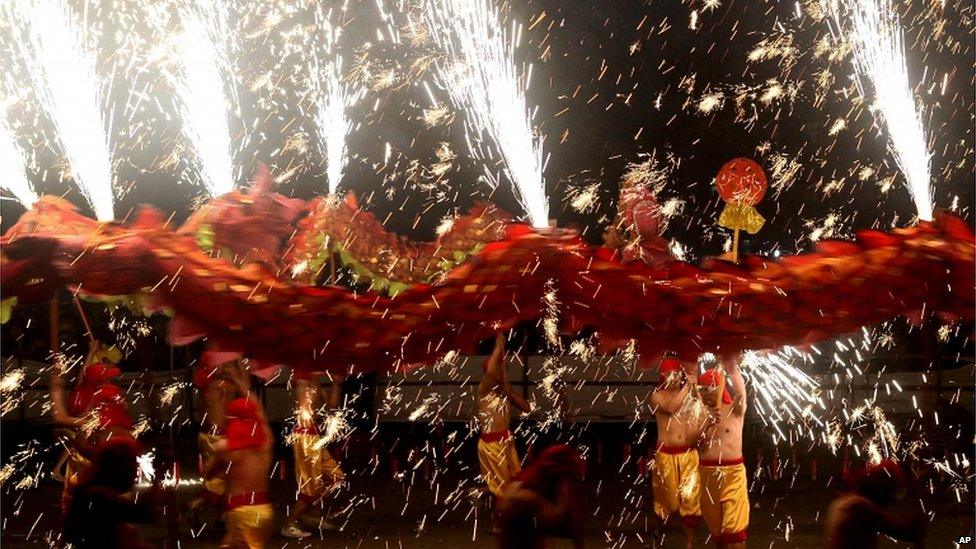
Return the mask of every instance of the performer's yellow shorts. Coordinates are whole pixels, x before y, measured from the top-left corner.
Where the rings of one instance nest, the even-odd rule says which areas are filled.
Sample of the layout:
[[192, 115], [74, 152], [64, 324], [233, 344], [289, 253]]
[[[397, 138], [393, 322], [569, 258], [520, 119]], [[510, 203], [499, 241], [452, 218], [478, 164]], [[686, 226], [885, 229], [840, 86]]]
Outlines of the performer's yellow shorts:
[[701, 510], [699, 502], [700, 485], [699, 480], [699, 459], [697, 449], [688, 447], [679, 447], [659, 446], [652, 465], [652, 484], [655, 514], [664, 521], [676, 514], [680, 516], [683, 525], [693, 528], [697, 527], [701, 519]]
[[[225, 436], [200, 432], [198, 435], [198, 448], [201, 460], [205, 466], [216, 453], [216, 445], [225, 438]], [[218, 473], [204, 480], [204, 487], [207, 491], [217, 495], [223, 495], [226, 489], [225, 477], [224, 473]]]
[[745, 543], [749, 519], [749, 506], [746, 471], [741, 459], [730, 463], [717, 464], [703, 460], [699, 468], [701, 481], [701, 509], [704, 520], [718, 543]]
[[69, 504], [72, 492], [79, 482], [82, 474], [91, 466], [91, 462], [74, 449], [68, 446], [68, 457], [65, 467], [63, 489], [61, 502], [62, 512], [66, 512]]
[[319, 436], [308, 434], [292, 434], [292, 444], [295, 460], [295, 472], [300, 498], [307, 502], [311, 503], [337, 487], [343, 482], [345, 475], [338, 462], [333, 458], [323, 444], [321, 448], [315, 447], [320, 440]]
[[497, 498], [501, 498], [507, 485], [521, 470], [521, 465], [516, 451], [514, 439], [507, 430], [494, 433], [483, 433], [478, 444], [478, 452], [481, 474], [491, 493]]
[[226, 532], [220, 544], [220, 549], [263, 549], [270, 538], [273, 530], [274, 512], [271, 504], [265, 504], [241, 506], [231, 509], [225, 513], [224, 517]]

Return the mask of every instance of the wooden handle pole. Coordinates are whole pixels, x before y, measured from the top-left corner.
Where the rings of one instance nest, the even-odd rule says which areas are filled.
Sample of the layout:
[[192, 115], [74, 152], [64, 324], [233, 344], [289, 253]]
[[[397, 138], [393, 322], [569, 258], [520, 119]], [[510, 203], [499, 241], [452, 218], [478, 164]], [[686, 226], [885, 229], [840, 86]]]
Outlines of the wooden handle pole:
[[739, 264], [739, 237], [740, 229], [736, 228], [734, 231], [732, 247], [732, 255], [734, 263]]

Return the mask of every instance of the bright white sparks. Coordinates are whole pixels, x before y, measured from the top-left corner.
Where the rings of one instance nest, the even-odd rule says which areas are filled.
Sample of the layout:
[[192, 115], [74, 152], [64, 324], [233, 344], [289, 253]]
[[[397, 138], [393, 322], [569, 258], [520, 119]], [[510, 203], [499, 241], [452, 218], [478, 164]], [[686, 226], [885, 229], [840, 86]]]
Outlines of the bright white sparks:
[[930, 183], [930, 167], [931, 155], [927, 148], [923, 123], [909, 82], [903, 37], [898, 15], [889, 0], [857, 0], [845, 3], [846, 11], [837, 0], [820, 0], [827, 12], [831, 14], [838, 29], [844, 28], [841, 22], [845, 14], [849, 17], [848, 37], [853, 55], [858, 87], [862, 97], [867, 97], [865, 79], [871, 82], [875, 95], [875, 105], [889, 133], [889, 148], [907, 181], [909, 191], [916, 205], [919, 220], [931, 220], [933, 213], [932, 197]]
[[315, 125], [320, 147], [324, 149], [327, 181], [330, 194], [334, 194], [338, 187], [348, 160], [347, 138], [354, 126], [348, 116], [348, 110], [355, 105], [362, 94], [362, 88], [353, 89], [353, 84], [342, 76], [343, 59], [336, 50], [341, 33], [341, 29], [332, 25], [329, 17], [322, 13], [321, 5], [316, 4], [315, 20], [323, 38], [310, 56], [313, 86], [316, 96], [316, 104]]
[[824, 408], [823, 402], [819, 397], [819, 383], [792, 364], [792, 360], [800, 355], [793, 349], [788, 347], [774, 353], [765, 353], [747, 352], [742, 357], [741, 367], [744, 375], [748, 378], [757, 397], [754, 401], [764, 422], [771, 424], [781, 437], [786, 438], [779, 423], [808, 418], [817, 423], [821, 423], [813, 408]]
[[529, 78], [518, 75], [513, 54], [523, 28], [514, 22], [508, 32], [501, 26], [499, 13], [489, 0], [426, 0], [424, 17], [433, 40], [447, 55], [449, 62], [437, 64], [437, 72], [440, 85], [447, 90], [456, 109], [465, 113], [466, 140], [474, 158], [485, 163], [485, 175], [490, 185], [497, 185], [499, 175], [491, 171], [493, 153], [484, 142], [485, 138], [493, 142], [504, 163], [504, 170], [515, 186], [518, 198], [535, 227], [548, 227], [548, 204], [543, 176], [544, 162], [542, 138], [533, 134], [532, 113], [528, 110], [525, 93]]
[[[96, 72], [94, 54], [86, 48], [85, 29], [77, 20], [66, 0], [17, 0], [16, 5], [26, 28], [21, 40], [17, 40], [17, 46], [27, 66], [38, 100], [54, 124], [63, 153], [67, 158], [74, 179], [99, 220], [105, 221], [114, 219], [113, 175], [109, 141], [109, 129], [103, 114], [103, 85]], [[10, 20], [12, 14], [4, 10]]]
[[30, 208], [38, 198], [27, 176], [23, 152], [18, 145], [13, 134], [8, 127], [4, 116], [0, 113], [0, 167], [3, 171], [4, 177], [0, 184], [5, 189], [11, 193], [25, 207]]
[[179, 111], [182, 121], [184, 134], [194, 148], [201, 181], [211, 196], [218, 196], [234, 190], [233, 155], [228, 120], [228, 101], [226, 96], [224, 75], [232, 73], [225, 49], [221, 46], [227, 35], [225, 5], [220, 1], [200, 0], [195, 7], [182, 10], [183, 36], [180, 45], [181, 74], [177, 77], [176, 90], [179, 97]]

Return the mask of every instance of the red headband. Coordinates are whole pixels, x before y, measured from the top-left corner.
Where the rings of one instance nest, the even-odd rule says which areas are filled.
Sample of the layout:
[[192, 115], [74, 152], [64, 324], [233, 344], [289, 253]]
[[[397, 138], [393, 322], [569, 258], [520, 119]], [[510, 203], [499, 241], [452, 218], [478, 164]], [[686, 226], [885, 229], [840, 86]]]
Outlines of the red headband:
[[733, 403], [732, 399], [724, 385], [724, 379], [720, 371], [714, 368], [704, 371], [698, 378], [698, 385], [702, 386], [715, 387], [720, 389], [721, 393], [722, 402], [728, 405]]
[[660, 375], [662, 379], [672, 373], [681, 370], [681, 364], [679, 360], [674, 358], [665, 358], [661, 363], [659, 367]]

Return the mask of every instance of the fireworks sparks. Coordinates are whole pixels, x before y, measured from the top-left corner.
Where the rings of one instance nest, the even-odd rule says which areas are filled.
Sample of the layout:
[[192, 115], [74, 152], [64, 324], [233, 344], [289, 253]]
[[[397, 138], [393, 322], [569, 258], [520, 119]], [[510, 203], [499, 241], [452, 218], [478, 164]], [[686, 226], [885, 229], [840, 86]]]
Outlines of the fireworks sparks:
[[30, 207], [37, 199], [37, 195], [27, 176], [23, 152], [18, 145], [14, 136], [8, 127], [5, 117], [0, 113], [0, 166], [4, 170], [5, 176], [2, 184], [3, 188], [10, 192], [18, 201], [26, 207]]
[[515, 186], [518, 197], [534, 227], [549, 226], [548, 203], [543, 176], [545, 162], [542, 145], [543, 139], [534, 134], [531, 114], [524, 94], [530, 79], [531, 65], [524, 76], [518, 75], [514, 54], [523, 28], [515, 22], [508, 31], [502, 26], [499, 11], [487, 0], [426, 0], [424, 16], [432, 39], [449, 59], [436, 64], [439, 83], [448, 93], [456, 109], [464, 113], [467, 143], [472, 156], [485, 164], [485, 179], [494, 187], [500, 178], [491, 169], [494, 145], [503, 160], [505, 173]]
[[226, 77], [233, 75], [233, 68], [222, 45], [228, 36], [226, 4], [215, 0], [197, 0], [194, 6], [185, 7], [181, 11], [183, 34], [180, 41], [180, 74], [176, 77], [175, 88], [180, 100], [178, 106], [184, 134], [194, 148], [200, 181], [211, 196], [218, 196], [234, 190], [235, 177], [231, 139], [228, 121], [228, 113], [230, 109]]
[[930, 169], [931, 155], [928, 150], [921, 114], [916, 106], [913, 89], [909, 81], [902, 30], [898, 15], [889, 0], [857, 0], [848, 6], [849, 13], [845, 13], [840, 3], [835, 0], [820, 0], [825, 10], [830, 13], [838, 29], [843, 29], [845, 17], [849, 20], [847, 35], [851, 46], [859, 90], [863, 97], [869, 97], [867, 82], [874, 91], [874, 105], [888, 132], [891, 151], [908, 184], [909, 191], [915, 203], [919, 220], [932, 220], [933, 209], [930, 182]]
[[780, 423], [809, 418], [819, 423], [815, 410], [824, 408], [823, 402], [819, 397], [819, 383], [793, 364], [792, 360], [801, 355], [792, 348], [788, 347], [776, 353], [745, 353], [742, 358], [743, 375], [748, 378], [757, 397], [753, 399], [763, 422], [773, 427], [781, 438], [786, 438]]
[[113, 172], [109, 141], [110, 129], [103, 113], [104, 99], [103, 82], [95, 69], [95, 56], [89, 47], [86, 28], [76, 17], [66, 0], [20, 0], [5, 5], [4, 11], [5, 17], [22, 19], [25, 27], [19, 35], [16, 44], [29, 73], [37, 99], [53, 122], [62, 151], [67, 158], [74, 179], [100, 221], [114, 220]]
[[324, 150], [326, 161], [326, 176], [330, 195], [334, 194], [337, 190], [348, 159], [347, 140], [353, 126], [348, 114], [349, 109], [355, 105], [364, 92], [363, 88], [355, 86], [351, 79], [343, 78], [343, 60], [337, 49], [342, 29], [332, 24], [330, 14], [324, 14], [321, 5], [315, 5], [315, 22], [323, 37], [313, 49], [309, 58], [311, 65], [311, 76], [317, 99], [315, 119], [316, 132], [321, 146]]

